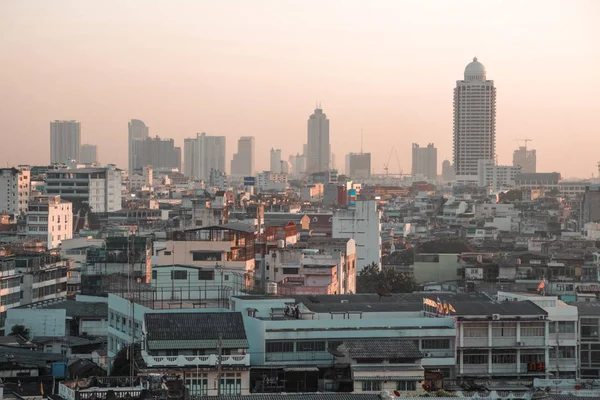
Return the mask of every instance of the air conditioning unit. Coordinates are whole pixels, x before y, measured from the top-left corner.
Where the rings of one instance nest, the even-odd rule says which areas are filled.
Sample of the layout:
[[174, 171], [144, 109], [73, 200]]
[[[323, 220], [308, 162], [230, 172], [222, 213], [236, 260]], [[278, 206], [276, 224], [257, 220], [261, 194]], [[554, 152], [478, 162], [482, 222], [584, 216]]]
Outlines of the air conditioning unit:
[[348, 300], [346, 299], [344, 299], [340, 301], [342, 304], [347, 304], [348, 302]]
[[542, 315], [540, 316], [539, 317], [540, 320], [545, 320], [546, 318], [546, 316]]
[[424, 353], [424, 357], [426, 358], [430, 358], [432, 357], [432, 353]]
[[517, 342], [517, 346], [524, 346], [525, 345], [524, 342]]
[[502, 319], [501, 318], [500, 314], [492, 314], [492, 320], [496, 320], [495, 321]]

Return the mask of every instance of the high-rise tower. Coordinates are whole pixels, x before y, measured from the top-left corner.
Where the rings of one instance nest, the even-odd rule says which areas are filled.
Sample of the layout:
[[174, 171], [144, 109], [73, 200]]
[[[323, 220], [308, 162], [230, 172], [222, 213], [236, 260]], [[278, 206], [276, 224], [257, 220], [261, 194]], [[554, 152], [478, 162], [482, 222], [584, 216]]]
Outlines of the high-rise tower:
[[231, 163], [231, 175], [238, 176], [251, 176], [254, 174], [255, 166], [255, 138], [251, 136], [245, 136], [238, 139], [237, 152], [233, 156]]
[[57, 120], [50, 123], [50, 163], [65, 163], [71, 160], [75, 160], [79, 161], [80, 157], [81, 135], [80, 126], [80, 122], [76, 121], [63, 121]]
[[330, 148], [329, 121], [323, 111], [319, 106], [308, 119], [308, 134], [307, 151], [305, 155], [307, 164], [306, 169], [306, 173], [311, 173], [329, 171], [330, 167]]
[[458, 80], [454, 92], [454, 129], [453, 158], [455, 172], [459, 181], [477, 182], [478, 160], [495, 160], [495, 154], [496, 91], [493, 80], [486, 80], [486, 69], [475, 57], [472, 62], [467, 65], [464, 72], [464, 80]]
[[143, 168], [143, 152], [145, 140], [149, 137], [149, 129], [142, 120], [132, 119], [128, 125], [128, 172], [131, 176], [135, 170]]

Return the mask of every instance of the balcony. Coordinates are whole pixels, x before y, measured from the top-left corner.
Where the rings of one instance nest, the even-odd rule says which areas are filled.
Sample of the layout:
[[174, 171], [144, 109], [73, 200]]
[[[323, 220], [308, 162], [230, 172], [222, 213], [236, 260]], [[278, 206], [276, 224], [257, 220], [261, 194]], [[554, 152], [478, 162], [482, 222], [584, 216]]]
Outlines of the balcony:
[[462, 347], [485, 347], [485, 348], [489, 347], [488, 344], [488, 338], [487, 336], [485, 337], [464, 337], [463, 339], [463, 343]]
[[[149, 367], [155, 367], [159, 366], [166, 367], [203, 366], [216, 366], [218, 362], [218, 358], [217, 354], [193, 356], [182, 355], [174, 356], [153, 356], [143, 352], [143, 359]], [[242, 355], [225, 355], [221, 356], [221, 365], [226, 366], [250, 366], [250, 354], [244, 354]]]

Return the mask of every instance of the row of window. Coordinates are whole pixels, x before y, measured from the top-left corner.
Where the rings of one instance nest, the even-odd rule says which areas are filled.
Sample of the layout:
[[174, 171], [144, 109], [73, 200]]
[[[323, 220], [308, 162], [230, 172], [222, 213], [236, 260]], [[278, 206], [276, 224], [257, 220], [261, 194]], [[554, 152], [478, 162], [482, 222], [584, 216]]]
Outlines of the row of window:
[[[382, 391], [382, 381], [361, 381], [361, 391]], [[396, 381], [396, 390], [401, 391], [416, 391], [417, 381]]]
[[[324, 351], [327, 349], [325, 348], [334, 349], [341, 345], [343, 341], [337, 340], [326, 341], [299, 341], [295, 342], [291, 341], [265, 341], [265, 352], [268, 353], [302, 352], [311, 352]], [[423, 339], [421, 348], [424, 350], [449, 349], [451, 345], [449, 339]], [[415, 345], [419, 348], [419, 341], [415, 339]]]
[[[214, 270], [198, 270], [197, 272], [198, 276], [197, 280], [215, 281], [215, 274]], [[171, 270], [170, 273], [170, 280], [188, 280], [189, 275], [188, 272], [190, 271], [182, 270]], [[153, 269], [152, 274], [152, 279], [155, 280], [158, 278], [158, 271]], [[223, 278], [225, 281], [229, 280], [229, 275], [225, 274]]]

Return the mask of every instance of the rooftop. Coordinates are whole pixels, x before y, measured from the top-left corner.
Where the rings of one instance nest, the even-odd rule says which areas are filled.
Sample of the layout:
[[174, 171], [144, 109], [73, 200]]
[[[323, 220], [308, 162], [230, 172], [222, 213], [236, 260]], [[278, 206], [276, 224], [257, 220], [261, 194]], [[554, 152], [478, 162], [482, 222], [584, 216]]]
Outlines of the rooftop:
[[381, 340], [352, 340], [344, 341], [342, 346], [346, 348], [351, 359], [370, 358], [393, 358], [416, 359], [423, 358], [423, 355], [411, 340], [397, 339]]
[[215, 348], [220, 336], [224, 347], [248, 348], [248, 344], [242, 316], [240, 312], [186, 312], [184, 313], [146, 313], [145, 318], [145, 328], [147, 332], [148, 343], [149, 347], [155, 349], [179, 347], [188, 345], [199, 348]]
[[67, 317], [81, 317], [102, 317], [107, 318], [108, 314], [108, 303], [104, 302], [86, 302], [71, 300], [62, 300], [64, 301], [43, 302], [33, 303], [25, 306], [21, 306], [20, 308], [35, 309], [65, 309]]

